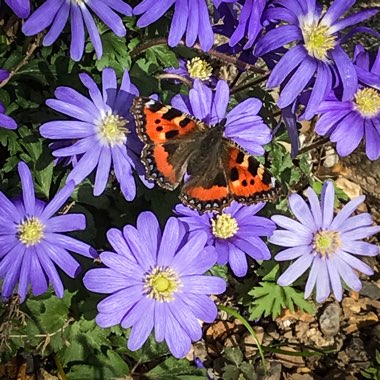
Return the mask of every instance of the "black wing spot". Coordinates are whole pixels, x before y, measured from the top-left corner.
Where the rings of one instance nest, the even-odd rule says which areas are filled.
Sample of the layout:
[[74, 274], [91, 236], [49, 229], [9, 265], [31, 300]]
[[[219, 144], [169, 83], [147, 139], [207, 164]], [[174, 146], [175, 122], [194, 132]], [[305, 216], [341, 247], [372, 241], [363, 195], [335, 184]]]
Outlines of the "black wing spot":
[[165, 136], [168, 140], [169, 139], [173, 138], [179, 134], [179, 131], [177, 130], [172, 130], [167, 132], [166, 131]]
[[149, 104], [149, 108], [152, 112], [156, 112], [160, 110], [164, 107], [164, 105], [158, 102], [153, 102], [155, 103]]
[[157, 126], [156, 129], [156, 131], [160, 132], [163, 131], [163, 127], [161, 126]]
[[155, 122], [155, 124], [160, 124], [161, 122], [161, 120], [160, 119], [156, 119]]
[[162, 115], [163, 119], [171, 121], [172, 120], [177, 117], [183, 116], [183, 113], [177, 109], [171, 108], [164, 114]]
[[213, 185], [222, 186], [220, 187], [225, 187], [227, 185], [225, 177], [223, 173], [218, 173], [216, 177], [215, 178]]
[[262, 181], [263, 179], [263, 183], [267, 185], [271, 184], [272, 178], [271, 174], [267, 171], [265, 169], [263, 176]]
[[180, 127], [184, 128], [185, 127], [190, 123], [191, 119], [187, 117], [186, 117], [179, 122]]
[[234, 167], [231, 169], [230, 176], [231, 181], [235, 181], [239, 179], [239, 175], [238, 171], [236, 167]]
[[252, 176], [256, 176], [257, 174], [257, 170], [260, 165], [260, 164], [257, 160], [252, 157], [249, 157], [248, 164], [248, 170], [249, 172]]
[[251, 179], [250, 181], [250, 185], [252, 185], [252, 187], [255, 183], [254, 179]]
[[246, 180], [243, 180], [242, 183], [242, 184], [245, 188], [248, 184]]
[[239, 164], [243, 163], [244, 159], [244, 155], [245, 156], [243, 152], [239, 152], [236, 159], [236, 163]]

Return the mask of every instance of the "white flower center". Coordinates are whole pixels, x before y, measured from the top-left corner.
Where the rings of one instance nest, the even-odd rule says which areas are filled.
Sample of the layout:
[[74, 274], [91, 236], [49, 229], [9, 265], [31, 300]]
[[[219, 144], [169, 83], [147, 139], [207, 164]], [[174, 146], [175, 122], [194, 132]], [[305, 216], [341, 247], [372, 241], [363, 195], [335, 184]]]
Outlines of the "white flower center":
[[27, 218], [17, 226], [18, 234], [18, 238], [24, 245], [28, 246], [32, 246], [37, 244], [41, 241], [44, 236], [44, 231], [45, 227], [38, 218], [34, 217], [29, 217], [31, 218]]
[[148, 298], [152, 298], [160, 302], [170, 302], [174, 300], [174, 295], [182, 285], [176, 273], [172, 268], [166, 267], [158, 267], [153, 268], [150, 273], [146, 275], [144, 282], [144, 291]]
[[233, 237], [237, 232], [239, 228], [238, 224], [236, 219], [229, 214], [218, 214], [215, 218], [211, 219], [212, 232], [215, 237], [222, 239], [227, 239]]
[[186, 67], [191, 78], [195, 79], [199, 79], [203, 81], [209, 80], [212, 74], [213, 70], [211, 65], [204, 60], [203, 61], [200, 57], [196, 57], [191, 60], [187, 61]]
[[83, 6], [87, 1], [88, 0], [68, 0], [74, 5]]
[[340, 233], [338, 232], [326, 230], [318, 231], [314, 236], [313, 243], [313, 248], [320, 256], [324, 257], [327, 255], [333, 254], [342, 246]]
[[376, 90], [372, 88], [365, 88], [356, 92], [355, 97], [355, 107], [358, 112], [364, 117], [370, 118], [374, 117], [378, 115], [380, 110], [380, 93]]
[[328, 59], [327, 56], [328, 51], [334, 48], [336, 44], [336, 38], [338, 37], [329, 34], [329, 26], [323, 25], [319, 25], [314, 22], [312, 23], [304, 23], [301, 27], [302, 32], [304, 40], [304, 46], [310, 55], [319, 60], [325, 61]]
[[118, 115], [109, 114], [105, 116], [100, 122], [98, 126], [98, 135], [100, 140], [112, 147], [116, 145], [126, 144], [125, 143], [127, 139], [127, 133], [130, 131], [124, 126], [129, 122], [122, 117]]

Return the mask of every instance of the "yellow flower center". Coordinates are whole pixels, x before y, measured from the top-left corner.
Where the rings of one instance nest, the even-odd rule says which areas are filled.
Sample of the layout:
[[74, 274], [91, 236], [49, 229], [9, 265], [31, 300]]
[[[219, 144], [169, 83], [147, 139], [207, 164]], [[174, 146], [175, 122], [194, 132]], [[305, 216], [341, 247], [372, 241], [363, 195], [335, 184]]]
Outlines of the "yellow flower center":
[[211, 219], [212, 232], [216, 238], [226, 239], [232, 237], [236, 234], [239, 228], [238, 224], [236, 219], [229, 214], [218, 214], [215, 218]]
[[328, 51], [334, 48], [336, 44], [336, 36], [329, 35], [328, 31], [330, 27], [323, 25], [309, 24], [303, 24], [302, 31], [304, 39], [304, 45], [309, 54], [315, 58], [323, 61], [327, 61], [327, 55]]
[[376, 90], [372, 88], [365, 88], [356, 92], [355, 97], [355, 102], [357, 111], [364, 117], [370, 118], [375, 116], [379, 113], [380, 109], [380, 93]]
[[189, 74], [191, 78], [195, 79], [199, 79], [203, 81], [209, 80], [212, 74], [213, 69], [211, 65], [204, 60], [198, 57], [196, 57], [191, 60], [187, 62], [186, 66]]
[[18, 234], [18, 238], [24, 245], [28, 246], [32, 246], [38, 244], [44, 236], [44, 231], [45, 227], [40, 221], [40, 220], [35, 217], [31, 217], [26, 219], [21, 223], [17, 226]]
[[112, 146], [123, 144], [126, 142], [126, 134], [130, 131], [124, 126], [129, 122], [121, 116], [112, 114], [110, 115], [106, 115], [101, 122], [99, 127], [99, 135], [101, 139], [107, 143]]
[[333, 231], [324, 230], [326, 231], [321, 231], [317, 232], [314, 236], [313, 245], [314, 250], [318, 253], [323, 257], [330, 255], [336, 252], [341, 246], [341, 240], [340, 233]]
[[174, 295], [178, 290], [181, 285], [180, 281], [177, 275], [173, 269], [160, 267], [155, 267], [145, 278], [144, 290], [148, 297], [156, 300], [160, 302], [170, 302], [174, 300]]

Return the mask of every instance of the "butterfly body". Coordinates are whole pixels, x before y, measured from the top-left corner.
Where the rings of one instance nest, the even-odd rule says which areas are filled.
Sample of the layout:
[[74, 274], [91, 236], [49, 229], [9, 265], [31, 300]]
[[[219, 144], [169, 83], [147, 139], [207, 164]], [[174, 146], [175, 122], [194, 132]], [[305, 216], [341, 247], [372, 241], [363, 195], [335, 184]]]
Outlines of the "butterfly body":
[[181, 111], [148, 98], [138, 97], [134, 100], [131, 110], [135, 117], [138, 136], [145, 145], [142, 151], [141, 159], [145, 166], [148, 179], [154, 180], [160, 187], [170, 190], [174, 190], [183, 182], [179, 197], [184, 204], [201, 212], [215, 210], [220, 210], [227, 206], [234, 200], [247, 204], [269, 199], [275, 194], [276, 190], [274, 180], [270, 174], [256, 159], [223, 135], [225, 122], [223, 121], [212, 127], [208, 126], [203, 122]]

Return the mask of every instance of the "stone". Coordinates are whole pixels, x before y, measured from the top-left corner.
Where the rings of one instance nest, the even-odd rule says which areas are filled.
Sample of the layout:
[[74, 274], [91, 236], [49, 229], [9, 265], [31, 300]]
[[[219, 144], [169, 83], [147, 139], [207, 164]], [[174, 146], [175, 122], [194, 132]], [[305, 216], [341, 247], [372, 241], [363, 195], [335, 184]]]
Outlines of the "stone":
[[235, 347], [239, 345], [239, 340], [240, 340], [237, 334], [235, 334], [226, 338], [224, 342], [224, 346], [227, 347]]
[[[299, 366], [303, 367], [305, 366], [305, 362], [302, 356], [294, 356], [282, 353], [275, 353], [275, 356], [283, 365], [284, 366], [288, 368], [299, 367]], [[285, 346], [281, 346], [280, 349], [285, 351], [292, 352], [298, 352], [300, 351], [293, 348], [294, 347]]]
[[269, 372], [265, 380], [280, 380], [281, 378], [282, 371], [282, 367], [281, 363], [274, 361], [270, 361], [269, 364]]
[[319, 319], [320, 328], [323, 334], [327, 337], [333, 337], [339, 333], [340, 327], [341, 307], [336, 303], [332, 303], [327, 306], [323, 311]]
[[[243, 341], [243, 349], [245, 353], [245, 357], [248, 359], [253, 357], [257, 352], [258, 351], [257, 346], [256, 339], [248, 332], [244, 334]], [[254, 329], [258, 341], [260, 345], [263, 343], [264, 335], [264, 331], [263, 327], [257, 326]]]
[[380, 299], [380, 288], [376, 283], [367, 281], [363, 281], [363, 285], [361, 291], [360, 289], [360, 294], [367, 297], [378, 300]]
[[232, 334], [232, 332], [236, 325], [233, 323], [226, 321], [217, 321], [219, 322], [215, 323], [208, 328], [206, 332], [206, 337], [212, 340], [220, 339], [223, 340], [230, 334]]
[[267, 334], [273, 338], [274, 340], [278, 340], [280, 338], [280, 334], [278, 333], [274, 324], [269, 324], [266, 329]]
[[307, 374], [302, 374], [297, 373], [293, 374], [290, 378], [292, 380], [313, 380], [313, 377], [311, 375]]
[[335, 341], [334, 337], [328, 337], [323, 335], [319, 329], [315, 328], [310, 328], [307, 334], [307, 336], [310, 342], [314, 345], [319, 348], [322, 348], [333, 347], [335, 343]]
[[334, 148], [331, 146], [327, 146], [325, 149], [325, 157], [323, 161], [323, 166], [329, 168], [333, 167], [334, 165], [338, 163], [339, 159], [339, 157], [336, 152]]

